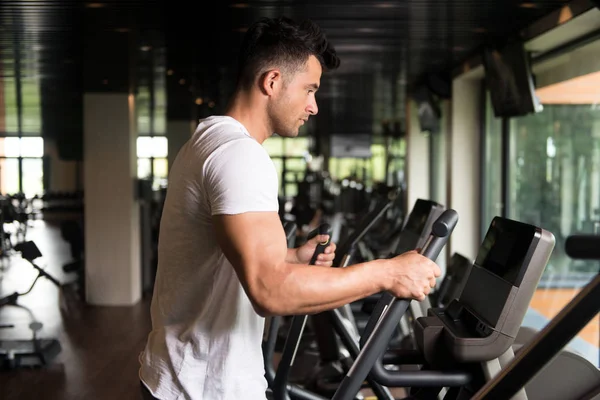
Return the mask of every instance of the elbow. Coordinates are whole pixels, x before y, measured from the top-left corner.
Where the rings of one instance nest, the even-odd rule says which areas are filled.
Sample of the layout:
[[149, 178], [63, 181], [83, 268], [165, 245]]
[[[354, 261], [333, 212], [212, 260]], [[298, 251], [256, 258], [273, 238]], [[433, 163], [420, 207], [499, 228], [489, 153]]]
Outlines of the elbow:
[[273, 297], [261, 295], [263, 296], [253, 296], [249, 298], [255, 311], [258, 315], [264, 318], [268, 317], [281, 316], [286, 315], [283, 309], [277, 300], [276, 301]]
[[257, 303], [254, 301], [252, 301], [253, 308], [254, 310], [259, 316], [264, 318], [277, 316], [277, 314], [273, 312], [273, 310], [269, 308]]
[[279, 297], [274, 290], [269, 290], [268, 287], [261, 285], [256, 285], [256, 288], [250, 290], [250, 295], [249, 297], [255, 311], [259, 316], [264, 317], [283, 316], [288, 315], [287, 310], [287, 299]]

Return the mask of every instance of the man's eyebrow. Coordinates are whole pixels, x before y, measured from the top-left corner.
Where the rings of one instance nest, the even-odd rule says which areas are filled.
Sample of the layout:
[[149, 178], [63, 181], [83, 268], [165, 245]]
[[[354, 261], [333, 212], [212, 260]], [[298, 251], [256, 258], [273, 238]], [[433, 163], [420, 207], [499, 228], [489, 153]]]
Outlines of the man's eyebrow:
[[318, 90], [319, 89], [319, 85], [315, 83], [313, 83], [306, 85], [307, 88], [311, 88], [315, 90]]

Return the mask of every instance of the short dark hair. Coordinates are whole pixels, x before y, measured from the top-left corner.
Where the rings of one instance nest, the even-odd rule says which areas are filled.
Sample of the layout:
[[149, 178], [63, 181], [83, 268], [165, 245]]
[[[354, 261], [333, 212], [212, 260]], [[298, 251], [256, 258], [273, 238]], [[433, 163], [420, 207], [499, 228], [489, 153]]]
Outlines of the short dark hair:
[[333, 46], [326, 38], [325, 34], [317, 24], [308, 20], [297, 23], [286, 17], [277, 18], [262, 18], [253, 23], [244, 36], [238, 59], [238, 85], [244, 88], [251, 87], [257, 75], [262, 73], [268, 68], [275, 66], [281, 68], [286, 72], [293, 73], [301, 69], [305, 64], [310, 55], [315, 56], [319, 61], [324, 71], [339, 68], [340, 61]]

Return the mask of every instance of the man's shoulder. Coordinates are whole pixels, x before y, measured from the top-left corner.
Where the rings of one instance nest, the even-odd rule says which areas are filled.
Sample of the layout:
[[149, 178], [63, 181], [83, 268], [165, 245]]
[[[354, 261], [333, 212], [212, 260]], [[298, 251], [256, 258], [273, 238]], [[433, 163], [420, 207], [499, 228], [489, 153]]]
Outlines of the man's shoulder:
[[231, 137], [237, 137], [242, 138], [244, 137], [251, 138], [244, 126], [239, 122], [231, 117], [222, 115], [216, 115], [201, 119], [200, 119], [194, 134], [197, 138], [224, 139]]

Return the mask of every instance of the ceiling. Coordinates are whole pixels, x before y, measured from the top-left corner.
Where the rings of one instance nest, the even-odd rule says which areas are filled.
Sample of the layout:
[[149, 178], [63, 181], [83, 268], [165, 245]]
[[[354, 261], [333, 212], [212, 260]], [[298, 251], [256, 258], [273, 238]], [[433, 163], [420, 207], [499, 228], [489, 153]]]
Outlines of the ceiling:
[[[230, 87], [236, 51], [245, 30], [257, 17], [285, 15], [295, 19], [309, 18], [320, 24], [327, 34], [341, 58], [341, 68], [323, 77], [322, 90], [318, 93], [329, 108], [328, 115], [340, 123], [333, 130], [348, 129], [353, 119], [362, 118], [356, 125], [370, 124], [375, 118], [403, 118], [403, 94], [407, 85], [416, 82], [426, 74], [437, 73], [447, 77], [452, 68], [477, 52], [483, 43], [498, 40], [513, 35], [540, 18], [566, 4], [565, 0], [550, 0], [525, 2], [510, 0], [411, 0], [369, 1], [308, 0], [240, 1], [218, 0], [189, 3], [163, 0], [90, 2], [41, 0], [1, 0], [0, 5], [0, 76], [8, 79], [18, 73], [22, 78], [54, 83], [52, 94], [58, 96], [82, 92], [85, 51], [95, 51], [91, 46], [103, 46], [103, 41], [88, 39], [100, 37], [106, 32], [128, 33], [135, 32], [140, 49], [163, 49], [165, 65], [152, 65], [160, 71], [175, 71], [174, 76], [199, 82], [192, 90], [192, 99], [204, 95], [218, 100]], [[105, 61], [120, 64], [119, 57]], [[69, 103], [77, 110], [76, 99]]]

